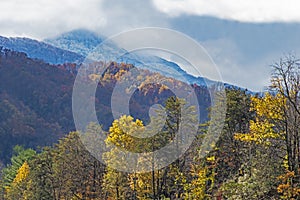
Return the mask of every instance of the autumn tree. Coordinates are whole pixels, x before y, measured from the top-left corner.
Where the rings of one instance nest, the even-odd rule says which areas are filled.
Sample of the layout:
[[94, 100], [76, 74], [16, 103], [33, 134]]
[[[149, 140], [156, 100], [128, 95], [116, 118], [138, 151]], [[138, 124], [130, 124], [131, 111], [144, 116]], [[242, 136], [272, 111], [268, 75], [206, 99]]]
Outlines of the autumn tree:
[[220, 135], [215, 147], [214, 151], [216, 162], [216, 186], [220, 185], [225, 181], [223, 180], [229, 179], [235, 176], [247, 156], [248, 152], [243, 151], [243, 145], [234, 138], [235, 133], [239, 132], [240, 133], [249, 131], [249, 122], [253, 117], [253, 112], [250, 111], [250, 94], [247, 94], [247, 91], [239, 89], [226, 89], [226, 105], [227, 105], [225, 122], [222, 133]]
[[[261, 97], [252, 97], [252, 109], [256, 114], [255, 120], [250, 120], [250, 129], [249, 133], [240, 134], [236, 134], [235, 139], [248, 143], [250, 148], [250, 154], [253, 156], [249, 159], [250, 163], [249, 180], [256, 174], [258, 181], [269, 184], [269, 190], [274, 190], [273, 185], [277, 185], [278, 180], [282, 182], [278, 187], [277, 191], [282, 194], [282, 198], [290, 199], [294, 199], [300, 196], [299, 183], [299, 131], [300, 117], [299, 108], [300, 74], [299, 61], [292, 56], [290, 56], [272, 65], [273, 71], [270, 88], [270, 92]], [[263, 174], [268, 174], [268, 180], [261, 179]], [[264, 187], [259, 187], [257, 191]], [[283, 174], [284, 170], [287, 171]]]
[[103, 165], [90, 154], [82, 143], [78, 132], [72, 132], [64, 138], [62, 138], [53, 150], [53, 157], [52, 170], [54, 174], [55, 191], [56, 199], [70, 198], [89, 199], [97, 198], [101, 198], [103, 194], [102, 186], [102, 182], [101, 180], [104, 172], [103, 169]]
[[16, 176], [11, 184], [11, 185], [7, 190], [5, 197], [8, 200], [26, 200], [28, 199], [26, 194], [27, 190], [27, 180], [30, 172], [30, 168], [26, 160], [18, 170]]
[[258, 198], [265, 196], [273, 197], [277, 195], [276, 186], [278, 183], [277, 178], [281, 172], [282, 159], [284, 156], [282, 149], [283, 148], [282, 141], [285, 133], [282, 127], [283, 111], [283, 107], [285, 103], [284, 99], [280, 94], [272, 95], [270, 93], [266, 93], [264, 97], [251, 97], [251, 106], [250, 111], [255, 112], [255, 118], [250, 121], [249, 128], [249, 132], [241, 133], [235, 133], [234, 138], [238, 141], [245, 143], [244, 150], [249, 153], [244, 156], [244, 161], [239, 170], [239, 174], [236, 178], [236, 181], [228, 181], [224, 187], [226, 196], [232, 198], [241, 198], [246, 199], [250, 196]]
[[128, 179], [130, 174], [121, 171], [120, 168], [123, 168], [129, 165], [137, 166], [137, 160], [133, 159], [130, 163], [124, 156], [119, 156], [122, 154], [120, 151], [138, 152], [139, 150], [143, 149], [143, 145], [142, 140], [139, 140], [135, 137], [133, 137], [134, 134], [138, 134], [142, 132], [144, 128], [142, 121], [138, 120], [134, 120], [133, 117], [124, 115], [120, 117], [120, 119], [115, 120], [109, 130], [109, 135], [107, 136], [106, 143], [111, 150], [103, 154], [103, 158], [107, 165], [107, 171], [104, 177], [104, 186], [107, 192], [108, 197], [119, 200], [128, 198], [128, 195], [136, 198], [136, 175], [134, 171], [131, 176], [134, 181], [133, 190], [130, 189], [129, 183]]
[[[279, 61], [272, 65], [273, 69], [272, 77], [271, 82], [272, 83], [271, 87], [272, 91], [280, 94], [285, 100], [285, 104], [283, 107], [283, 125], [285, 133], [284, 138], [286, 150], [287, 166], [287, 174], [294, 174], [286, 177], [290, 177], [284, 181], [287, 186], [288, 184], [287, 190], [292, 190], [291, 194], [286, 197], [289, 198], [294, 198], [294, 196], [300, 196], [300, 132], [299, 134], [300, 128], [300, 60], [291, 55], [286, 57], [279, 60]], [[284, 192], [283, 186], [280, 190], [281, 193], [285, 193]]]
[[19, 145], [15, 146], [13, 151], [14, 151], [13, 155], [11, 159], [11, 164], [8, 164], [7, 167], [4, 168], [2, 173], [3, 181], [3, 186], [6, 190], [10, 188], [11, 185], [15, 179], [18, 173], [18, 171], [20, 168], [24, 163], [26, 161], [28, 162], [33, 159], [36, 153], [33, 149], [25, 149], [21, 146], [17, 146]]

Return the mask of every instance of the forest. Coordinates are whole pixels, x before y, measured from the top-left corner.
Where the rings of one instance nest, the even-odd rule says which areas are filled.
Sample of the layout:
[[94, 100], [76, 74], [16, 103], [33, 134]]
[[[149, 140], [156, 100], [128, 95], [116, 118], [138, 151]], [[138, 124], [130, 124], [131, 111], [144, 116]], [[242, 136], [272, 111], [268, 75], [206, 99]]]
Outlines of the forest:
[[[79, 132], [74, 130], [63, 136], [63, 127], [74, 128], [72, 122], [68, 122], [70, 116], [64, 118], [64, 113], [71, 113], [68, 102], [74, 77], [71, 73], [65, 72], [59, 80], [64, 80], [58, 90], [60, 94], [51, 89], [51, 85], [46, 85], [44, 81], [40, 81], [41, 87], [33, 95], [37, 95], [36, 100], [48, 102], [45, 110], [57, 109], [52, 112], [44, 112], [38, 107], [39, 103], [26, 99], [16, 102], [17, 92], [9, 94], [3, 92], [0, 97], [8, 99], [0, 103], [9, 105], [15, 102], [15, 109], [19, 108], [15, 115], [20, 117], [11, 118], [8, 122], [14, 124], [14, 120], [27, 120], [20, 111], [24, 109], [29, 109], [33, 116], [49, 127], [49, 133], [60, 139], [52, 144], [50, 140], [44, 145], [39, 146], [42, 136], [37, 137], [32, 146], [23, 146], [10, 143], [10, 147], [14, 145], [13, 152], [9, 159], [3, 156], [2, 161], [5, 165], [1, 172], [1, 198], [9, 200], [85, 200], [170, 199], [185, 199], [189, 200], [214, 199], [218, 200], [225, 199], [300, 199], [300, 67], [300, 62], [295, 56], [287, 56], [272, 65], [272, 73], [271, 84], [266, 92], [254, 94], [238, 88], [227, 88], [225, 97], [227, 106], [225, 123], [218, 142], [210, 144], [213, 148], [202, 157], [201, 146], [205, 137], [210, 136], [207, 127], [211, 124], [220, 122], [209, 120], [210, 113], [214, 108], [210, 107], [208, 92], [196, 86], [194, 88], [202, 98], [201, 105], [206, 104], [201, 109], [206, 111], [205, 116], [200, 121], [193, 143], [185, 154], [169, 165], [163, 168], [143, 173], [129, 173], [116, 170], [112, 165], [118, 162], [115, 147], [122, 148], [134, 152], [146, 151], [150, 152], [163, 146], [174, 140], [177, 132], [182, 114], [190, 113], [193, 120], [193, 107], [185, 107], [185, 102], [181, 99], [174, 96], [165, 88], [160, 85], [152, 86], [145, 84], [136, 95], [134, 105], [140, 109], [133, 116], [125, 115], [114, 121], [109, 113], [98, 121], [103, 122], [100, 126], [91, 122], [84, 133], [92, 141], [96, 141], [95, 134], [105, 134], [105, 145], [112, 146], [111, 150], [104, 153], [102, 157], [106, 164], [93, 157], [83, 144]], [[159, 133], [152, 137], [140, 139], [133, 137], [129, 133], [139, 134], [150, 120], [147, 115], [141, 114], [137, 118], [137, 114], [146, 112], [148, 107], [154, 103], [161, 104], [166, 110], [167, 115], [164, 127]], [[127, 72], [134, 66], [122, 64], [111, 63], [101, 80], [96, 96], [102, 97], [104, 90], [109, 94], [109, 89], [113, 87], [119, 76]], [[38, 77], [44, 76], [53, 81], [53, 76], [39, 68], [35, 68], [34, 62], [23, 55], [14, 55], [10, 53], [2, 56], [0, 70], [6, 70], [4, 63], [11, 63], [10, 57], [16, 56], [22, 64], [25, 60], [29, 67], [23, 70], [24, 77], [19, 78], [24, 89], [31, 86], [22, 82], [31, 80], [29, 74], [36, 73]], [[32, 127], [28, 129], [28, 137], [40, 129], [32, 122]], [[60, 70], [58, 66], [44, 66], [53, 74]], [[49, 87], [48, 97], [42, 97], [42, 86]], [[98, 108], [98, 112], [104, 112], [108, 105], [103, 102]], [[9, 137], [18, 137], [18, 131], [11, 130]], [[154, 77], [161, 76], [145, 71], [145, 76]], [[23, 130], [28, 121], [24, 121], [19, 129]], [[65, 66], [60, 66], [65, 71], [70, 70]], [[57, 96], [62, 98], [50, 98], [49, 95]], [[152, 159], [153, 167], [158, 160]], [[61, 106], [60, 102], [65, 102], [65, 106]], [[187, 109], [181, 114], [181, 108]], [[185, 141], [179, 138], [179, 143]], [[145, 162], [141, 159], [135, 162]], [[174, 84], [181, 84], [173, 80]], [[152, 98], [157, 96], [161, 98]]]

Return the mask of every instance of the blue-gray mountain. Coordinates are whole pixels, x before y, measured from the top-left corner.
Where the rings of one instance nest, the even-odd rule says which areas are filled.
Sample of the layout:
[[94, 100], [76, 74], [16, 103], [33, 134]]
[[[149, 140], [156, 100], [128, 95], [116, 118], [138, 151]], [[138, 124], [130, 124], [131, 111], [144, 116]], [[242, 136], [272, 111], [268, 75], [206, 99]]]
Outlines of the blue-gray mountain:
[[64, 50], [60, 48], [55, 47], [46, 43], [31, 39], [27, 38], [11, 38], [1, 37], [0, 35], [0, 46], [14, 51], [26, 53], [28, 57], [35, 59], [39, 59], [47, 63], [52, 64], [75, 63], [81, 63], [84, 59], [84, 57], [80, 55], [70, 51]]
[[[45, 42], [62, 49], [69, 51], [71, 51], [84, 56], [88, 56], [94, 52], [97, 47], [97, 59], [113, 61], [122, 62], [132, 64], [137, 67], [147, 69], [151, 71], [160, 73], [166, 75], [164, 76], [172, 77], [178, 80], [186, 82], [192, 84], [204, 85], [208, 84], [212, 84], [213, 82], [205, 78], [201, 77], [195, 77], [189, 74], [180, 67], [176, 63], [168, 61], [162, 58], [156, 56], [146, 55], [131, 52], [129, 53], [125, 50], [120, 48], [116, 45], [110, 42], [106, 42], [102, 43], [106, 38], [86, 30], [79, 29], [66, 33], [54, 38], [50, 38], [45, 40]], [[100, 44], [101, 44], [101, 48], [98, 48]]]
[[[79, 29], [81, 30], [75, 30], [61, 35], [54, 38], [45, 39], [44, 41], [39, 41], [27, 38], [12, 38], [0, 37], [0, 46], [14, 51], [26, 53], [29, 58], [38, 59], [50, 64], [55, 64], [74, 63], [80, 65], [88, 55], [92, 53], [96, 47], [100, 45], [105, 39], [105, 37], [86, 30]], [[196, 77], [189, 74], [185, 71], [177, 64], [156, 56], [143, 55], [135, 53], [128, 53], [126, 50], [118, 48], [115, 44], [110, 43], [106, 43], [101, 49], [102, 60], [107, 60], [127, 63], [135, 65], [136, 67], [145, 68], [151, 71], [160, 73], [168, 77], [174, 78], [178, 80], [186, 82], [190, 84], [204, 85], [208, 85], [216, 83], [204, 77]], [[237, 87], [227, 84], [225, 84], [226, 87]]]

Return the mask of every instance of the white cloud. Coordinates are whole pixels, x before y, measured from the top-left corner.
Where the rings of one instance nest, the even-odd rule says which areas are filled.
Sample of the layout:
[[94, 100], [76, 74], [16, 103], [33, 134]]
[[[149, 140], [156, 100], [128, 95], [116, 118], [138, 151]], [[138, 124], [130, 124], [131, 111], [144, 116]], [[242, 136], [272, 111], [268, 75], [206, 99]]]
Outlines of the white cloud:
[[[173, 16], [192, 15], [191, 18], [206, 15], [227, 19], [249, 22], [270, 22], [279, 21], [288, 22], [295, 21], [300, 22], [300, 1], [292, 0], [287, 0], [283, 2], [278, 0], [148, 0], [73, 0], [2, 0], [0, 3], [0, 36], [21, 36], [39, 39], [48, 38], [74, 29], [85, 28], [109, 36], [129, 29], [148, 26], [171, 27], [178, 22], [178, 18], [173, 18]], [[215, 60], [225, 81], [257, 90], [266, 84], [267, 77], [269, 73], [268, 68], [268, 64], [272, 63], [272, 58], [278, 58], [281, 54], [282, 48], [289, 50], [298, 49], [298, 43], [294, 44], [294, 40], [298, 39], [296, 34], [290, 35], [291, 31], [300, 31], [298, 25], [290, 24], [293, 28], [289, 28], [287, 35], [281, 34], [272, 38], [279, 40], [281, 35], [285, 38], [292, 38], [287, 41], [286, 47], [282, 41], [277, 45], [271, 45], [274, 43], [263, 43], [271, 46], [265, 49], [262, 43], [258, 43], [258, 46], [264, 48], [261, 52], [263, 56], [253, 60], [251, 56], [257, 49], [246, 46], [250, 43], [240, 42], [235, 38], [237, 32], [243, 34], [246, 32], [235, 30], [246, 26], [232, 26], [224, 30], [234, 35], [218, 34], [213, 34], [211, 41], [202, 41], [214, 60]], [[196, 29], [199, 25], [197, 20], [190, 23], [181, 22], [183, 27], [181, 31], [187, 28], [191, 29], [191, 35], [204, 34], [205, 26], [200, 29]], [[257, 31], [252, 35], [247, 36], [243, 39], [256, 43], [255, 36], [258, 32], [256, 24], [245, 30], [249, 30], [255, 26]], [[264, 37], [268, 38], [273, 36], [268, 29], [260, 29], [266, 35], [262, 37], [260, 31], [258, 39]], [[216, 22], [215, 27], [216, 32], [225, 27], [226, 25], [219, 26]], [[214, 31], [214, 26], [211, 26], [210, 32]], [[282, 29], [275, 28], [275, 33]], [[210, 39], [209, 35], [205, 38]], [[269, 53], [270, 57], [266, 57]]]
[[152, 0], [157, 9], [164, 13], [168, 14], [170, 16], [178, 16], [183, 14], [198, 15], [206, 15], [218, 17], [224, 19], [236, 20], [243, 22], [300, 22], [300, 14], [299, 10], [300, 6], [300, 2], [297, 0], [284, 0], [286, 1], [278, 0]]
[[0, 6], [1, 10], [0, 15], [0, 34], [8, 36], [28, 36], [36, 38], [41, 38], [51, 36], [70, 30], [83, 27], [85, 28], [94, 29], [98, 27], [103, 27], [106, 23], [106, 17], [102, 13], [102, 0], [49, 0], [12, 0], [8, 1], [0, 1]]
[[168, 23], [166, 15], [156, 10], [151, 1], [129, 0], [43, 0], [10, 0], [8, 1], [0, 1], [0, 6], [1, 10], [0, 15], [0, 35], [7, 36], [22, 36], [40, 39], [54, 36], [74, 29], [83, 28], [87, 29], [106, 35], [116, 34], [117, 33], [132, 28], [147, 26], [164, 26]]

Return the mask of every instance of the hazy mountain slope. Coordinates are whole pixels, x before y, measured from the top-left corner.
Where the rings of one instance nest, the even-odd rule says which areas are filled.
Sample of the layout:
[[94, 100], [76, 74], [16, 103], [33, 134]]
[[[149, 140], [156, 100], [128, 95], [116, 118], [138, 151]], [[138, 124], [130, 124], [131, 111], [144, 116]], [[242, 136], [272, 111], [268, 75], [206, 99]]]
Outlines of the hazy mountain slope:
[[23, 52], [27, 54], [29, 58], [39, 59], [51, 64], [75, 63], [81, 63], [84, 59], [84, 57], [73, 52], [64, 50], [61, 49], [40, 41], [34, 40], [27, 38], [11, 38], [1, 37], [0, 35], [0, 46], [14, 51]]
[[87, 30], [80, 29], [78, 30], [73, 31], [66, 33], [65, 33], [57, 37], [53, 38], [46, 39], [45, 42], [57, 47], [61, 48], [61, 49], [74, 52], [83, 56], [87, 56], [90, 52], [92, 52], [94, 48], [100, 44], [105, 38], [101, 36], [95, 34], [95, 33], [87, 31]]
[[[96, 47], [97, 49], [97, 54], [99, 54], [101, 60], [121, 62], [132, 64], [137, 67], [147, 69], [154, 72], [158, 72], [166, 76], [171, 77], [192, 84], [205, 85], [213, 82], [203, 77], [195, 77], [189, 74], [180, 67], [180, 66], [173, 62], [168, 61], [162, 58], [155, 56], [136, 53], [131, 52], [129, 53], [125, 50], [120, 48], [116, 45], [110, 42], [106, 42], [99, 48], [98, 48], [101, 42], [105, 41], [105, 37], [96, 34], [89, 31], [80, 29], [69, 32], [53, 38], [47, 39], [44, 41], [59, 48], [77, 53], [84, 56], [87, 56], [93, 52]], [[174, 73], [175, 70], [178, 73]]]
[[4, 50], [0, 48], [0, 160], [4, 162], [10, 157], [13, 146], [17, 144], [25, 145], [27, 147], [33, 147], [50, 145], [67, 132], [74, 129], [71, 107], [71, 95], [73, 79], [73, 75], [66, 71], [57, 68], [43, 62], [30, 59], [23, 53]]

